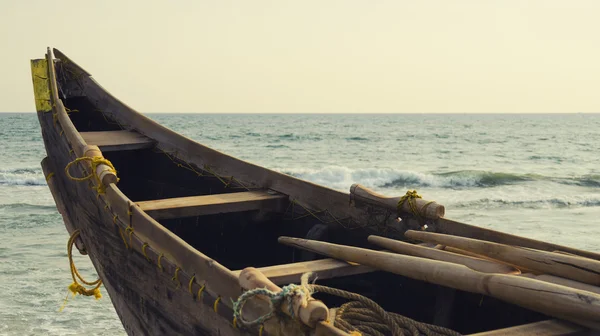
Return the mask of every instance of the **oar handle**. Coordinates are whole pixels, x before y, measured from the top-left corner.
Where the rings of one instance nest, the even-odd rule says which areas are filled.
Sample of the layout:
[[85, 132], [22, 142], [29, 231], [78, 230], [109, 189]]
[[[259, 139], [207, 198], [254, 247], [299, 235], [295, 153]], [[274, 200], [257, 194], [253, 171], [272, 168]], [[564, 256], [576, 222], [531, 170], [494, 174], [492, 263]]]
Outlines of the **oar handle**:
[[[309, 299], [305, 305], [299, 297], [295, 297], [292, 302], [292, 308], [295, 316], [296, 316], [306, 325], [312, 328], [316, 327], [317, 322], [327, 320], [329, 312], [328, 308], [323, 302], [313, 299]], [[283, 290], [271, 281], [257, 269], [252, 267], [248, 267], [241, 271], [239, 275], [239, 283], [241, 287], [247, 290], [250, 290], [258, 288], [265, 288], [275, 293], [279, 293]], [[283, 312], [289, 315], [289, 306], [286, 300], [281, 307]]]

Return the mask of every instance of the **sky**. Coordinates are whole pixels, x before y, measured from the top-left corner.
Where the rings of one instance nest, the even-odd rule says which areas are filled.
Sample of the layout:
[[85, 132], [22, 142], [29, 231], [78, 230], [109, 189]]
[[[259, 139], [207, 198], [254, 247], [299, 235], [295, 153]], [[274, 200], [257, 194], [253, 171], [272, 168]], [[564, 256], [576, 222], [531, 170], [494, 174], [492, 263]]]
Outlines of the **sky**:
[[600, 112], [600, 1], [594, 0], [282, 0], [264, 1], [143, 0], [95, 1], [72, 0], [0, 0], [0, 112], [28, 112], [35, 111], [29, 60], [43, 57], [47, 46], [58, 48], [93, 75], [95, 79], [119, 99], [141, 112], [275, 113], [499, 113]]

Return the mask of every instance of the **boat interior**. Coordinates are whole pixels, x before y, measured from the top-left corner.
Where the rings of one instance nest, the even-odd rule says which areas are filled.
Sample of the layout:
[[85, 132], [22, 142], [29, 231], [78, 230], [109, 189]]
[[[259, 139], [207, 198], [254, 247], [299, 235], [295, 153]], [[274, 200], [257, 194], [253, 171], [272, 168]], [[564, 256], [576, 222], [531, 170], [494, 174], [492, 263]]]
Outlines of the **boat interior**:
[[[119, 123], [86, 96], [62, 93], [61, 97], [73, 123], [88, 145], [98, 145], [105, 157], [113, 163], [120, 179], [117, 188], [166, 228], [203, 253], [235, 272], [250, 266], [256, 267], [279, 286], [298, 281], [301, 274], [309, 270], [317, 270], [316, 283], [361, 294], [375, 301], [385, 309], [416, 320], [449, 328], [464, 334], [471, 334], [553, 319], [542, 314], [487, 296], [465, 292], [416, 280], [354, 264], [327, 258], [278, 243], [278, 236], [289, 236], [381, 250], [367, 241], [368, 232], [359, 229], [349, 230], [341, 225], [332, 224], [335, 220], [315, 213], [320, 209], [307, 209], [290, 200], [288, 196], [274, 191], [248, 187], [244, 182], [232, 177], [220, 176], [207, 167], [200, 167], [177, 159], [174, 155], [157, 148], [155, 140]], [[322, 294], [315, 295], [329, 307], [335, 307], [344, 303], [339, 298]], [[63, 92], [61, 86], [73, 85], [71, 78], [57, 66], [59, 92]]]

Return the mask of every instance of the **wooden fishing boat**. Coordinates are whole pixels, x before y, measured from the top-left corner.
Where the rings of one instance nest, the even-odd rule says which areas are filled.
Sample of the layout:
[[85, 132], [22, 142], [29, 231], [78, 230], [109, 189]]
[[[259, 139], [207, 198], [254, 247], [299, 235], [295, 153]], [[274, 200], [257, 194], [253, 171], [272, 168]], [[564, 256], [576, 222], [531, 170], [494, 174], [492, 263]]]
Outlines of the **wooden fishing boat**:
[[[71, 237], [70, 244], [89, 256], [102, 282], [82, 283], [72, 263], [73, 291], [85, 295], [97, 295], [100, 284], [104, 285], [128, 335], [173, 335], [304, 334], [327, 335], [367, 334], [490, 335], [590, 335], [600, 328], [600, 254], [485, 229], [444, 218], [444, 206], [423, 200], [410, 192], [402, 198], [381, 196], [357, 184], [346, 194], [246, 162], [201, 145], [162, 126], [119, 101], [99, 85], [91, 75], [58, 50], [48, 50], [46, 57], [31, 61], [36, 106], [47, 154], [41, 164], [59, 212]], [[315, 285], [301, 277], [309, 271], [318, 277]]]

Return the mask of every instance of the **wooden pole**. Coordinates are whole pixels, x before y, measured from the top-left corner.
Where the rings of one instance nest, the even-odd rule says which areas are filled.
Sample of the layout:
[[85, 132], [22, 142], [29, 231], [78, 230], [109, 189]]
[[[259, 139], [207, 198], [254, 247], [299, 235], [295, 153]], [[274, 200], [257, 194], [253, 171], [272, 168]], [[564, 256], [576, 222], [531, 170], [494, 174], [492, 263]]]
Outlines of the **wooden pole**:
[[[327, 307], [323, 302], [313, 299], [309, 299], [305, 305], [299, 297], [295, 297], [293, 300], [293, 307], [294, 315], [298, 317], [304, 324], [312, 328], [315, 328], [318, 322], [327, 320], [329, 311]], [[239, 275], [239, 283], [242, 288], [249, 290], [259, 288], [265, 288], [277, 294], [283, 290], [272, 282], [258, 270], [252, 267], [249, 267], [242, 270]], [[289, 315], [289, 307], [287, 301], [282, 304], [282, 311]]]
[[[357, 205], [362, 202], [383, 207], [395, 211], [397, 210], [398, 203], [401, 197], [389, 197], [375, 192], [359, 184], [353, 184], [350, 189], [350, 193], [351, 203]], [[444, 216], [445, 212], [444, 206], [432, 201], [429, 201], [418, 198], [414, 200], [417, 209], [422, 217], [434, 219], [437, 219]], [[402, 204], [402, 211], [409, 213], [413, 213], [407, 201]]]
[[520, 247], [467, 238], [448, 235], [428, 232], [410, 230], [405, 232], [406, 236], [412, 239], [430, 242], [454, 247], [486, 256], [537, 271], [562, 277], [594, 285], [600, 285], [600, 262], [592, 259], [581, 257], [536, 250]]
[[394, 252], [413, 256], [448, 262], [456, 264], [464, 265], [476, 271], [486, 273], [519, 274], [519, 270], [513, 267], [506, 265], [490, 261], [462, 255], [434, 248], [430, 248], [416, 245], [378, 236], [370, 235], [367, 240], [372, 243]]
[[278, 242], [291, 246], [307, 250], [334, 258], [358, 263], [418, 280], [454, 288], [465, 291], [488, 295], [539, 312], [578, 323], [600, 330], [600, 299], [600, 295], [567, 287], [517, 276], [501, 274], [488, 274], [475, 271], [465, 266], [450, 263], [359, 248], [316, 241], [286, 237], [280, 237]]

